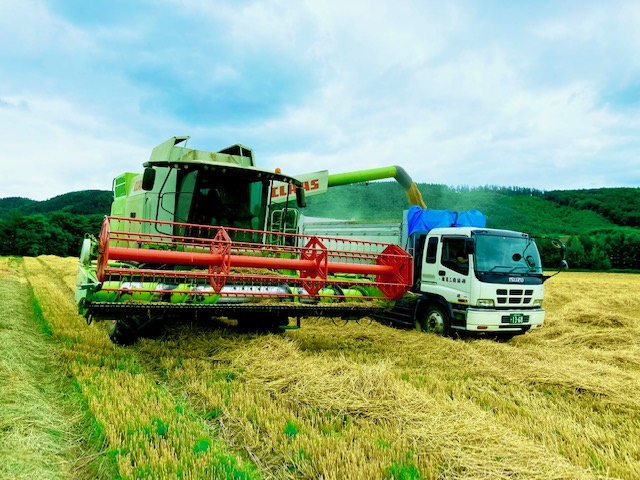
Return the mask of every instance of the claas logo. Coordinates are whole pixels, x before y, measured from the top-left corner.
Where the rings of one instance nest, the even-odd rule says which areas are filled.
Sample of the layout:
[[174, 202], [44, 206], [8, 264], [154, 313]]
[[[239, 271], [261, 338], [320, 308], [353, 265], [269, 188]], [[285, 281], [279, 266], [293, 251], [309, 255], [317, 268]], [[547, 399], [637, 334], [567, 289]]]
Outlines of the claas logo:
[[[271, 197], [274, 198], [284, 197], [288, 194], [294, 194], [297, 187], [293, 185], [289, 184], [290, 185], [284, 185], [276, 186], [272, 187], [271, 192]], [[312, 180], [302, 182], [304, 190], [308, 192], [320, 189], [320, 184], [319, 179], [310, 179]]]

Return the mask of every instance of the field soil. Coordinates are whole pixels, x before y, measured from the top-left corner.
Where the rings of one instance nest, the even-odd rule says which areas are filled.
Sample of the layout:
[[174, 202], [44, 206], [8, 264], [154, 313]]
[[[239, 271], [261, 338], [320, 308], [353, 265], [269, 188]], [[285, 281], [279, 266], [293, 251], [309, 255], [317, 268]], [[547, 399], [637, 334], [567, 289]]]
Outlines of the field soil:
[[[547, 281], [545, 328], [504, 342], [487, 339], [451, 339], [366, 321], [341, 323], [327, 318], [302, 319], [302, 328], [278, 334], [252, 334], [235, 331], [232, 323], [219, 320], [170, 326], [158, 339], [142, 339], [130, 347], [113, 346], [102, 323], [89, 325], [76, 312], [73, 297], [77, 259], [46, 256], [34, 258], [0, 258], [0, 360], [0, 387], [11, 387], [12, 395], [0, 395], [1, 424], [0, 447], [0, 478], [50, 478], [417, 479], [541, 479], [640, 478], [640, 274], [563, 273]], [[47, 469], [35, 477], [28, 469], [30, 459], [37, 458]], [[44, 451], [32, 448], [35, 441], [52, 445]], [[35, 410], [24, 407], [35, 399], [42, 403]], [[11, 453], [20, 447], [23, 463]]]

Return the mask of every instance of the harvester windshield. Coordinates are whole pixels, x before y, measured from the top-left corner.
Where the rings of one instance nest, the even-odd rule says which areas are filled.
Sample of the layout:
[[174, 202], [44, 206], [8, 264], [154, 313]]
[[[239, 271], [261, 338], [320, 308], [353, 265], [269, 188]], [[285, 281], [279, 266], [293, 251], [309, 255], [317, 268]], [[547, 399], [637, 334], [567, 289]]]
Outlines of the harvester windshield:
[[236, 179], [229, 176], [219, 176], [210, 171], [196, 170], [184, 174], [179, 181], [176, 202], [176, 221], [186, 223], [210, 226], [214, 225], [257, 230], [263, 229], [266, 215], [267, 198], [269, 185], [268, 180], [254, 180], [250, 178]]

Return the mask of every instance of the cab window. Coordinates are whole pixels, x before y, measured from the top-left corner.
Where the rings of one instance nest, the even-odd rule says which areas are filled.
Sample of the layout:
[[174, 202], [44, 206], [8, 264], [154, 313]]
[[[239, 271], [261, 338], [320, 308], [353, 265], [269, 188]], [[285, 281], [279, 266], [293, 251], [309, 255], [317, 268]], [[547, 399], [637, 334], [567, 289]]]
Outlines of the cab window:
[[469, 271], [469, 255], [464, 253], [464, 247], [465, 237], [452, 237], [448, 238], [446, 237], [441, 240], [443, 246], [441, 260], [442, 265], [460, 274], [467, 275]]
[[438, 237], [430, 237], [428, 242], [425, 262], [431, 264], [436, 263], [437, 255]]

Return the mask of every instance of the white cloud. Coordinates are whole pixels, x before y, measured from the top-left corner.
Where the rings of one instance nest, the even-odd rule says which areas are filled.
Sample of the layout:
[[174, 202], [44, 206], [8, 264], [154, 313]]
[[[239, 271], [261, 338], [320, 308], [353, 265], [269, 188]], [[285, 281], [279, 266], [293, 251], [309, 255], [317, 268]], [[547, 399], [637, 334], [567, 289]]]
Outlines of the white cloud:
[[0, 108], [0, 123], [6, 136], [10, 140], [3, 145], [2, 159], [3, 175], [0, 181], [0, 197], [21, 196], [42, 200], [71, 191], [90, 189], [110, 189], [112, 177], [148, 158], [148, 153], [126, 141], [104, 136], [102, 132], [108, 129], [100, 119], [64, 100], [34, 97], [26, 98], [4, 98], [2, 103], [19, 106], [19, 108]]
[[237, 142], [253, 147], [260, 165], [296, 174], [326, 168], [335, 173], [399, 163], [418, 181], [453, 184], [495, 184], [553, 188], [640, 183], [636, 151], [640, 150], [638, 105], [617, 105], [605, 98], [613, 92], [626, 90], [638, 76], [640, 8], [632, 1], [615, 9], [591, 3], [568, 2], [562, 9], [528, 9], [529, 13], [508, 19], [502, 8], [474, 2], [427, 2], [404, 0], [377, 3], [312, 0], [291, 3], [283, 0], [232, 2], [210, 2], [202, 0], [165, 0], [145, 12], [135, 7], [120, 21], [83, 23], [51, 12], [46, 1], [0, 2], [0, 42], [11, 46], [0, 53], [0, 127], [8, 140], [0, 161], [11, 167], [0, 185], [0, 197], [18, 195], [40, 199], [80, 188], [109, 188], [113, 176], [126, 170], [139, 170], [152, 147], [173, 135], [192, 135], [191, 147], [214, 150]]
[[23, 55], [31, 58], [38, 55], [65, 54], [71, 54], [84, 51], [93, 45], [93, 41], [90, 35], [72, 24], [52, 15], [47, 8], [47, 3], [43, 0], [25, 0], [18, 2], [2, 0], [0, 6], [2, 13], [0, 17], [0, 43], [11, 48], [5, 50], [5, 55], [9, 52], [13, 55]]

